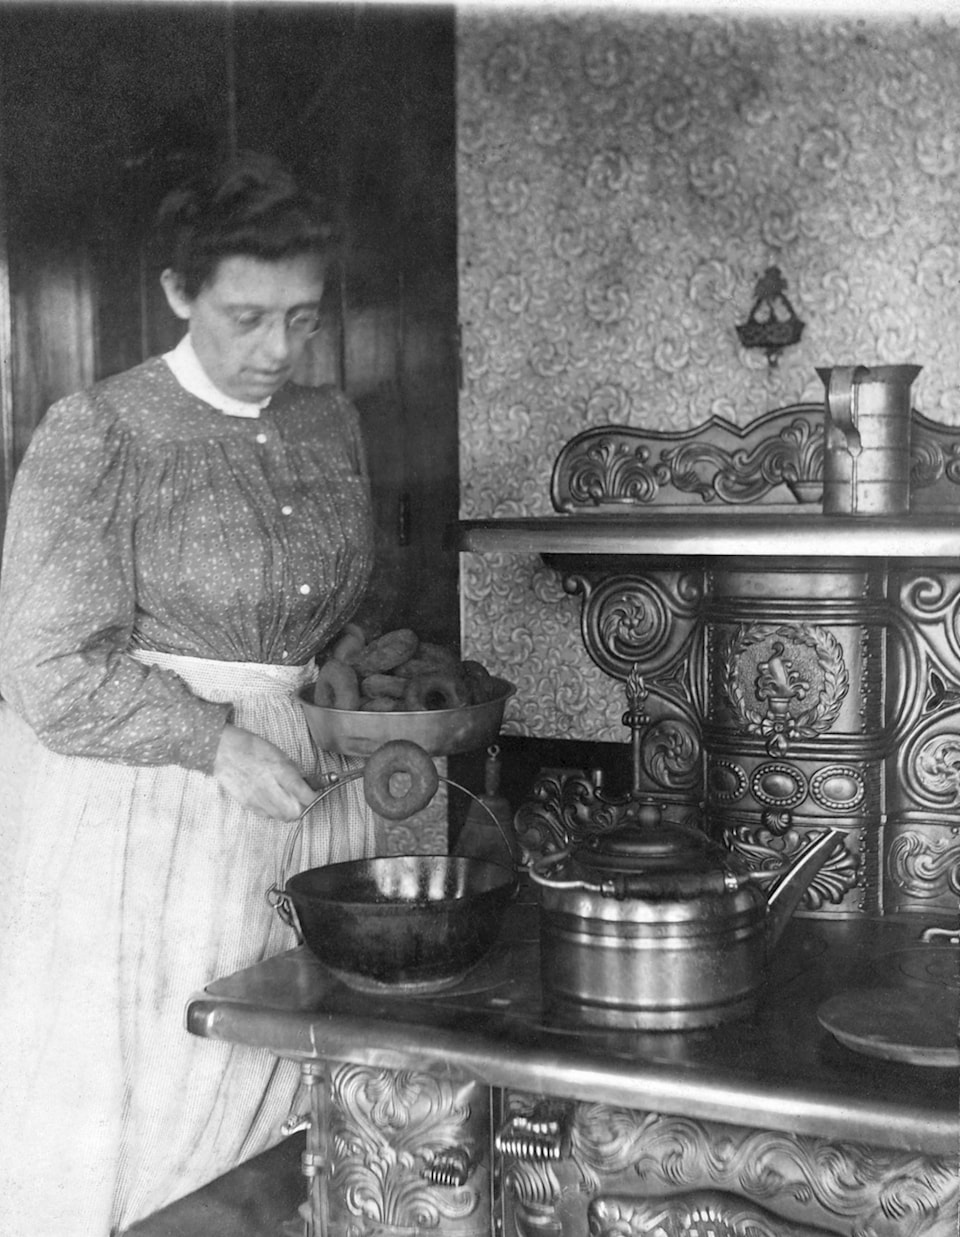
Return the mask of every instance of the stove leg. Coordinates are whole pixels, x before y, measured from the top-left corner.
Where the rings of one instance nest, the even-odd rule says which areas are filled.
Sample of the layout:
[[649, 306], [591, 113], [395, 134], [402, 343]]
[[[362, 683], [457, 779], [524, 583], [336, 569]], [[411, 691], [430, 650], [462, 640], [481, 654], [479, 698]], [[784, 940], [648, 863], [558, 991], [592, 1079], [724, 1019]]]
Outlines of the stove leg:
[[[306, 1131], [306, 1144], [301, 1156], [301, 1171], [307, 1183], [307, 1198], [300, 1210], [303, 1221], [302, 1237], [326, 1237], [329, 1231], [328, 1188], [327, 1175], [328, 1157], [329, 1103], [328, 1070], [324, 1062], [302, 1062], [300, 1066], [301, 1082], [293, 1108], [283, 1128], [284, 1134], [291, 1134], [299, 1130]], [[307, 1103], [306, 1111], [298, 1111], [298, 1101], [305, 1092]]]

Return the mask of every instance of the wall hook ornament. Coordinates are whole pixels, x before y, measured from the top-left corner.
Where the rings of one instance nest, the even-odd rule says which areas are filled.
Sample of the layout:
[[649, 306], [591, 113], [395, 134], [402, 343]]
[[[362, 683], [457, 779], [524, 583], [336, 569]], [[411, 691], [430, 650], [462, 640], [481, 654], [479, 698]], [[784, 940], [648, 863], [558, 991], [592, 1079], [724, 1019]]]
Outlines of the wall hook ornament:
[[764, 349], [770, 366], [776, 366], [782, 349], [800, 341], [805, 323], [800, 320], [785, 293], [786, 282], [777, 266], [771, 266], [766, 269], [755, 285], [755, 300], [747, 320], [735, 328], [743, 347]]

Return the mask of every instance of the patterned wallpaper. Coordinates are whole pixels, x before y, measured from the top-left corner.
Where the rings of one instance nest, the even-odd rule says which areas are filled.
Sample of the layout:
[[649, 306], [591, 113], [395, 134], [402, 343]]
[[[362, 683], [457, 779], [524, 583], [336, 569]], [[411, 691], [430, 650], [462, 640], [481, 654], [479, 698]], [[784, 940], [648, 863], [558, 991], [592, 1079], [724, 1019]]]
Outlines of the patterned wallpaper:
[[[912, 392], [922, 412], [954, 425], [960, 416], [960, 19], [724, 16], [466, 7], [458, 12], [458, 176], [464, 380], [460, 406], [462, 517], [483, 518], [550, 514], [549, 483], [552, 463], [563, 442], [587, 426], [611, 422], [681, 430], [717, 414], [741, 424], [772, 408], [824, 396], [815, 366], [912, 362], [924, 366]], [[579, 639], [579, 599], [565, 596], [558, 576], [534, 557], [463, 556], [462, 601], [465, 650], [520, 688], [508, 707], [505, 730], [524, 734], [624, 741], [624, 696], [590, 661]], [[756, 281], [770, 264], [781, 268], [790, 301], [806, 325], [802, 340], [771, 367], [762, 352], [741, 349], [734, 329], [752, 310]]]

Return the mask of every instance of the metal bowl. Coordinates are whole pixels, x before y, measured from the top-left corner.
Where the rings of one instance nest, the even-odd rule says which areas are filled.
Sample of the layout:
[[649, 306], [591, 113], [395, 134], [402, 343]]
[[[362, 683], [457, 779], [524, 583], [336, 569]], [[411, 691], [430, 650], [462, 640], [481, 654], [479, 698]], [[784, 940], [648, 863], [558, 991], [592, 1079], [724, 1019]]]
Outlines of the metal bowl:
[[470, 858], [433, 855], [402, 855], [346, 862], [307, 870], [287, 880], [284, 892], [295, 910], [304, 941], [316, 957], [354, 987], [428, 990], [453, 983], [484, 957], [496, 941], [505, 912], [519, 887], [515, 871], [498, 864]]
[[312, 688], [305, 689], [300, 698], [309, 728], [318, 749], [344, 755], [369, 756], [386, 742], [399, 739], [415, 742], [429, 754], [435, 756], [454, 754], [484, 748], [495, 742], [499, 734], [506, 702], [516, 689], [506, 680], [494, 678], [498, 694], [489, 701], [453, 709], [390, 712], [386, 713], [337, 709], [315, 705], [309, 698]]

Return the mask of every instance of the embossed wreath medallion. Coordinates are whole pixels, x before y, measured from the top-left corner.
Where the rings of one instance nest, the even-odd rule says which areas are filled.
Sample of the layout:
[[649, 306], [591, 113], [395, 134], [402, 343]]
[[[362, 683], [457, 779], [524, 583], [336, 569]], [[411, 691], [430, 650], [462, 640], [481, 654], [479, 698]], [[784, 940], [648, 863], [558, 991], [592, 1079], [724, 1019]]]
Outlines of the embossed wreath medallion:
[[815, 737], [828, 730], [836, 719], [849, 689], [849, 677], [840, 643], [828, 629], [812, 624], [785, 624], [757, 623], [738, 627], [722, 660], [722, 685], [734, 715], [744, 733], [765, 739], [768, 752], [782, 754], [792, 740]]

